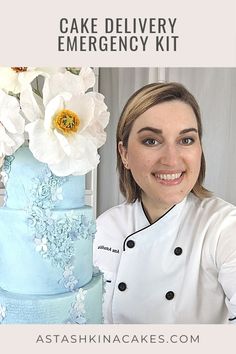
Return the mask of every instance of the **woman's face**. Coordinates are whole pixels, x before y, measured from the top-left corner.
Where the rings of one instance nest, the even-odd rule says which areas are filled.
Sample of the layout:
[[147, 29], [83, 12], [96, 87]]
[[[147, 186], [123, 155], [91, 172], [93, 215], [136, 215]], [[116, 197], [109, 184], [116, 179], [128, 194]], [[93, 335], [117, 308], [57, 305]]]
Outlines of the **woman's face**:
[[142, 200], [145, 206], [148, 210], [151, 208], [167, 209], [183, 200], [186, 195], [191, 191], [197, 180], [200, 169], [202, 151], [198, 133], [198, 129], [196, 117], [190, 105], [184, 103], [176, 100], [159, 104], [150, 108], [136, 119], [132, 127], [126, 149], [120, 142], [119, 149], [123, 162], [127, 164], [136, 182], [142, 190]]

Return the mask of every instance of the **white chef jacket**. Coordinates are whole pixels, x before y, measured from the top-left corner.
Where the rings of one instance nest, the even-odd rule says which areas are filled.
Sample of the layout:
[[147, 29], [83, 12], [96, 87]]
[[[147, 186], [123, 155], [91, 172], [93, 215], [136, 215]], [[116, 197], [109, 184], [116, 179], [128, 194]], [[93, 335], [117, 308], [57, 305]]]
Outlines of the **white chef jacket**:
[[105, 293], [103, 309], [105, 323], [134, 323], [193, 324], [202, 323], [207, 324], [236, 323], [236, 207], [216, 197], [206, 198], [202, 200], [190, 193], [183, 201], [173, 207], [157, 221], [150, 224], [139, 201], [132, 204], [124, 203], [109, 210], [101, 215], [97, 220], [97, 231], [94, 243], [94, 263], [104, 273], [105, 281]]

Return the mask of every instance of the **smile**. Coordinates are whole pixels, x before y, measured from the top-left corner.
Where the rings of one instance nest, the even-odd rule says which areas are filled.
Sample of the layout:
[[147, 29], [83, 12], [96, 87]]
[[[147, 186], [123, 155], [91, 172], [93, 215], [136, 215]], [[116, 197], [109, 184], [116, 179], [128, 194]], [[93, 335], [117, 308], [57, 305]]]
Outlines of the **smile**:
[[157, 174], [156, 177], [162, 180], [174, 180], [180, 178], [180, 177], [182, 173], [178, 173], [174, 174]]
[[184, 172], [172, 173], [157, 173], [153, 174], [155, 178], [160, 184], [168, 186], [172, 186], [177, 185], [181, 183], [184, 177], [185, 172], [183, 171]]

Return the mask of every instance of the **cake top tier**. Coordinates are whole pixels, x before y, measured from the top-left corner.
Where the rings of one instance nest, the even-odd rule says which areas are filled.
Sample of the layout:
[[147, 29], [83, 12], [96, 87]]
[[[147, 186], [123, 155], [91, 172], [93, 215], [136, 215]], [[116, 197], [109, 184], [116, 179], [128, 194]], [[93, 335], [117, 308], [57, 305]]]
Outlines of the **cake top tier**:
[[15, 154], [5, 158], [5, 159], [2, 171], [3, 180], [6, 190], [6, 201], [5, 206], [9, 208], [28, 210], [28, 208], [37, 207], [48, 209], [63, 209], [78, 208], [84, 206], [85, 180], [85, 176], [77, 176], [59, 177], [54, 175], [50, 170], [46, 164], [42, 163], [35, 159], [28, 147], [24, 146], [16, 150]]

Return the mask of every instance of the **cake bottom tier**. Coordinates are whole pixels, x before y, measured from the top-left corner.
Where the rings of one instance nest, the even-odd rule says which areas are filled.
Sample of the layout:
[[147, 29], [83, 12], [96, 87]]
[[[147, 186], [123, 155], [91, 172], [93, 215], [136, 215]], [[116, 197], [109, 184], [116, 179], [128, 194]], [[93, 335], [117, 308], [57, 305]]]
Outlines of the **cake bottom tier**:
[[11, 293], [0, 289], [0, 323], [5, 324], [63, 324], [67, 323], [74, 324], [98, 324], [102, 323], [102, 309], [103, 287], [103, 278], [101, 274], [93, 276], [92, 280], [85, 286], [73, 292], [54, 295], [20, 295]]
[[6, 208], [0, 208], [0, 288], [12, 293], [22, 294], [43, 295], [59, 294], [72, 291], [81, 288], [91, 280], [93, 271], [92, 245], [95, 226], [93, 215], [93, 211], [91, 207], [85, 206], [81, 208], [65, 210], [49, 210], [40, 208], [36, 208], [29, 211]]

